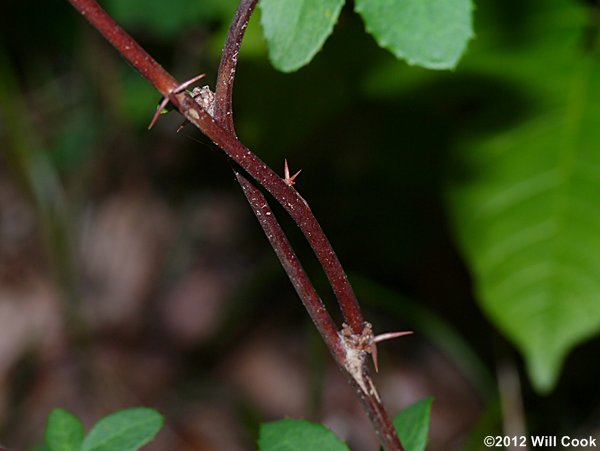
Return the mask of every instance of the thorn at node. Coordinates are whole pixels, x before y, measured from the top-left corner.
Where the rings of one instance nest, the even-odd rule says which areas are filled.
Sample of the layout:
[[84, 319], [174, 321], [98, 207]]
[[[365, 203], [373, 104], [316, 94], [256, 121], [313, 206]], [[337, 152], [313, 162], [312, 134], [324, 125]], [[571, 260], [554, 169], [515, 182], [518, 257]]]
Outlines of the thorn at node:
[[148, 127], [148, 131], [153, 127], [158, 118], [162, 113], [165, 108], [169, 102], [169, 97], [172, 95], [177, 94], [181, 92], [191, 85], [195, 83], [207, 74], [201, 74], [177, 86], [167, 95], [163, 99], [157, 108], [155, 113]]
[[284, 159], [284, 181], [287, 185], [291, 187], [295, 184], [295, 180], [299, 174], [300, 174], [301, 170], [298, 170], [294, 175], [290, 176], [290, 173], [288, 164], [287, 159]]
[[402, 331], [400, 332], [391, 332], [378, 335], [373, 338], [368, 350], [371, 355], [373, 361], [374, 367], [376, 372], [378, 372], [378, 364], [377, 343], [384, 341], [389, 340], [403, 336], [413, 334], [413, 331]]

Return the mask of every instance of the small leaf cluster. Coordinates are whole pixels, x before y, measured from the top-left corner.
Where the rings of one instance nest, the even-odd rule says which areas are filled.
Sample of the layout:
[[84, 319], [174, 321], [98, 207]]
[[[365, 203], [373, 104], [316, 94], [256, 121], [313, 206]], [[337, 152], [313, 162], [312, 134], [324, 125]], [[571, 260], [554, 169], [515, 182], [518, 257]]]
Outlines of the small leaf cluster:
[[66, 410], [59, 408], [53, 409], [49, 416], [45, 433], [45, 445], [41, 449], [45, 451], [136, 451], [153, 439], [163, 425], [163, 417], [153, 409], [140, 407], [122, 410], [111, 414], [99, 420], [86, 435], [82, 421]]

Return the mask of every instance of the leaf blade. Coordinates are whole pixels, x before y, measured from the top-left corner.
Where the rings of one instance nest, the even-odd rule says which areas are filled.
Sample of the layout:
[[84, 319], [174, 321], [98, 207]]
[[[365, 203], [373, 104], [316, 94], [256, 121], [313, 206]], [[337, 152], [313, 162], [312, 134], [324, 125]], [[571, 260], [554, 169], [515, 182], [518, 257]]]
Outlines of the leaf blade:
[[135, 451], [153, 439], [163, 425], [163, 417], [153, 409], [140, 407], [122, 410], [109, 415], [103, 418], [93, 427], [85, 438], [80, 451]]
[[356, 0], [355, 9], [362, 16], [367, 30], [375, 39], [380, 46], [390, 51], [398, 58], [404, 59], [411, 65], [417, 65], [431, 69], [451, 69], [456, 66], [469, 41], [473, 37], [472, 14], [473, 7], [470, 0]]
[[259, 447], [260, 451], [303, 451], [313, 449], [317, 449], [321, 451], [350, 451], [345, 443], [335, 436], [333, 432], [322, 425], [309, 422], [305, 420], [286, 419], [282, 420], [261, 424], [259, 436]]
[[331, 34], [345, 0], [262, 0], [258, 3], [261, 10], [261, 22], [268, 47], [269, 57], [274, 67], [283, 72], [292, 72], [309, 63], [323, 45], [327, 38]]
[[[600, 191], [600, 153], [594, 150], [600, 137], [596, 124], [600, 109], [600, 66], [590, 58], [582, 57], [567, 46], [554, 46], [552, 54], [539, 59], [534, 67], [519, 75], [521, 82], [538, 89], [541, 109], [518, 126], [485, 142], [467, 146], [460, 152], [460, 162], [473, 174], [471, 179], [454, 184], [449, 199], [455, 229], [459, 242], [475, 276], [479, 302], [487, 314], [525, 356], [529, 376], [538, 392], [549, 392], [556, 384], [563, 362], [571, 348], [600, 331], [600, 239], [600, 217], [595, 208]], [[543, 85], [539, 82], [545, 73], [554, 73], [552, 90], [547, 80]], [[529, 50], [528, 56], [531, 60], [537, 56]], [[561, 67], [561, 73], [554, 69], [555, 64]], [[560, 36], [565, 43], [573, 42]]]
[[60, 408], [52, 409], [49, 415], [45, 435], [45, 442], [50, 451], [78, 451], [84, 438], [84, 429], [83, 425], [79, 419], [68, 411]]
[[424, 451], [427, 443], [429, 430], [431, 407], [433, 401], [433, 397], [427, 397], [405, 408], [394, 417], [393, 422], [394, 426], [403, 445], [407, 451]]

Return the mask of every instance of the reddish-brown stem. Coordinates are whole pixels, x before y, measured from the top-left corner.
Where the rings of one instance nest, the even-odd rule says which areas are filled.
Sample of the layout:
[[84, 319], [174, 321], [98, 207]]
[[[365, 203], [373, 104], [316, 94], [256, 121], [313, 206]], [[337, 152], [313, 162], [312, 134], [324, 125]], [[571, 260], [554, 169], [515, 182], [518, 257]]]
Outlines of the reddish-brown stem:
[[138, 70], [143, 77], [150, 81], [159, 92], [165, 96], [169, 95], [170, 93], [178, 84], [174, 78], [166, 71], [130, 36], [100, 7], [96, 1], [84, 0], [69, 0], [72, 5], [111, 43], [132, 66]]
[[362, 389], [356, 381], [351, 380], [352, 385], [354, 386], [363, 404], [365, 410], [372, 423], [375, 430], [383, 447], [387, 451], [405, 451], [405, 450], [390, 419], [388, 414], [380, 400], [368, 373], [364, 377], [367, 382], [373, 389], [366, 392]]
[[[332, 247], [304, 199], [294, 191], [296, 205], [282, 203], [280, 199], [271, 191], [272, 195], [278, 200], [296, 221], [319, 259], [340, 305], [344, 319], [352, 328], [355, 333], [360, 333], [363, 326], [363, 318], [354, 293], [345, 273]], [[244, 35], [257, 0], [241, 0], [235, 13], [222, 53], [215, 91], [215, 119], [221, 126], [235, 135], [235, 127], [233, 122], [232, 95], [239, 52]], [[295, 208], [304, 218], [299, 220], [291, 213], [290, 208]]]
[[[261, 223], [280, 258], [293, 283], [338, 363], [347, 371], [386, 450], [404, 450], [364, 365], [366, 350], [355, 345], [366, 336], [368, 344], [372, 342], [372, 336], [364, 334], [365, 323], [353, 291], [338, 259], [305, 200], [275, 172], [271, 169], [237, 139], [233, 125], [231, 106], [231, 99], [237, 56], [243, 35], [256, 0], [242, 0], [228, 37], [218, 79], [215, 120], [187, 92], [178, 92], [178, 82], [152, 58], [93, 0], [69, 0], [106, 39], [191, 122], [196, 126], [277, 200], [297, 223], [313, 249], [330, 282], [350, 331], [348, 336], [340, 335], [299, 263], [276, 220]], [[255, 211], [265, 215], [271, 211], [257, 188], [245, 178], [238, 178]]]
[[[403, 451], [402, 445], [369, 375], [364, 363], [365, 351], [357, 351], [349, 344], [341, 339], [332, 320], [298, 259], [266, 200], [258, 188], [236, 171], [236, 177], [242, 188], [258, 220], [310, 316], [332, 354], [338, 365], [347, 373], [349, 381], [359, 396], [366, 412], [385, 449]], [[358, 373], [352, 371], [352, 364], [358, 364]], [[351, 354], [355, 355], [355, 361], [351, 363], [352, 358]], [[384, 334], [385, 338], [396, 333]]]
[[318, 258], [330, 282], [338, 300], [345, 320], [358, 334], [363, 328], [363, 318], [353, 291], [337, 257], [325, 235], [305, 200], [275, 172], [228, 132], [222, 128], [204, 111], [194, 106], [195, 102], [191, 98], [184, 96], [175, 99], [174, 105], [183, 112], [188, 120], [197, 126], [216, 144], [224, 150], [227, 155], [243, 168], [280, 203], [295, 221], [306, 237]]
[[345, 321], [357, 335], [363, 328], [363, 317], [355, 295], [344, 271], [332, 247], [305, 200], [279, 176], [238, 140], [234, 133], [222, 127], [194, 101], [187, 92], [174, 93], [179, 83], [143, 49], [93, 0], [69, 0], [72, 5], [86, 17], [127, 60], [165, 96], [168, 96], [172, 104], [191, 122], [197, 127], [273, 196], [286, 210], [298, 225], [317, 256], [337, 298]]
[[[261, 191], [242, 175], [235, 170], [236, 176], [258, 220], [304, 305], [340, 368], [347, 374], [349, 382], [355, 389], [385, 449], [389, 451], [404, 451], [402, 444], [368, 374], [365, 362], [365, 351], [358, 351], [335, 330], [335, 325], [303, 268]], [[231, 25], [223, 51], [217, 79], [215, 106], [215, 120], [228, 130], [235, 134], [232, 110], [232, 94], [238, 55], [243, 37], [257, 0], [241, 0]], [[284, 182], [291, 187], [298, 172], [291, 177], [286, 159]], [[371, 351], [376, 364], [376, 344], [373, 340]], [[355, 330], [353, 337], [358, 335]]]
[[[325, 307], [308, 277], [264, 196], [258, 188], [239, 172], [234, 170], [236, 177], [242, 188], [245, 195], [279, 260], [323, 339], [337, 361], [342, 362], [344, 358], [344, 351], [334, 322]], [[222, 53], [215, 90], [215, 108], [214, 120], [226, 129], [235, 135], [235, 128], [233, 120], [232, 97], [239, 50], [251, 15], [258, 0], [241, 0], [231, 24]]]
[[236, 177], [259, 222], [290, 280], [314, 323], [337, 362], [343, 362], [346, 357], [335, 324], [313, 286], [274, 215], [261, 191], [242, 175], [235, 170]]
[[233, 18], [222, 53], [215, 91], [215, 120], [232, 133], [236, 133], [233, 120], [232, 95], [238, 57], [242, 41], [252, 13], [258, 0], [241, 0]]

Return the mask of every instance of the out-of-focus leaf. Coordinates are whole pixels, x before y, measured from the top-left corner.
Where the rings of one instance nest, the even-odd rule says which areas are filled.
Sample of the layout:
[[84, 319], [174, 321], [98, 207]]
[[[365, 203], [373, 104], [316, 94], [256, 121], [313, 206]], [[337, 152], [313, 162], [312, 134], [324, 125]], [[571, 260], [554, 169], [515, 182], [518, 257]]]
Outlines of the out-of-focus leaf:
[[79, 451], [84, 435], [84, 429], [80, 420], [69, 412], [63, 409], [57, 408], [50, 413], [45, 433], [45, 440], [47, 448], [51, 451]]
[[94, 145], [97, 140], [98, 133], [90, 110], [83, 108], [82, 107], [78, 114], [66, 118], [64, 123], [57, 130], [56, 137], [48, 154], [54, 167], [61, 173], [76, 172], [93, 157]]
[[463, 146], [457, 159], [462, 175], [454, 180], [450, 197], [455, 229], [474, 276], [479, 300], [489, 316], [524, 354], [531, 379], [539, 391], [546, 392], [554, 387], [564, 360], [571, 347], [600, 332], [600, 213], [597, 205], [600, 198], [600, 127], [600, 67], [593, 57], [583, 51], [581, 38], [588, 19], [581, 5], [547, 1], [536, 16], [536, 24], [546, 27], [533, 34], [532, 41], [504, 57], [486, 61], [486, 71], [494, 66], [498, 73], [507, 73], [522, 86], [527, 86], [537, 110], [518, 126], [482, 141]]
[[393, 422], [394, 426], [403, 445], [407, 451], [424, 451], [427, 444], [430, 420], [431, 405], [433, 401], [433, 397], [428, 397], [417, 402], [405, 408], [394, 417]]
[[37, 444], [39, 445], [35, 445], [31, 450], [32, 451], [52, 451], [44, 444]]
[[308, 63], [321, 48], [327, 38], [331, 34], [345, 0], [260, 0], [259, 5], [262, 13], [261, 20], [268, 46], [270, 60], [277, 69], [286, 72], [294, 71]]
[[259, 443], [259, 447], [260, 451], [304, 451], [308, 450], [331, 451], [349, 451], [347, 445], [333, 434], [334, 433], [322, 425], [309, 422], [305, 420], [284, 419], [283, 420], [262, 424], [260, 428]]
[[142, 26], [145, 32], [164, 37], [169, 37], [182, 33], [182, 29], [202, 23], [220, 20], [230, 21], [237, 4], [237, 0], [186, 0], [156, 1], [134, 0], [106, 0], [105, 5], [106, 9], [122, 24], [129, 26]]
[[154, 438], [163, 425], [163, 418], [159, 413], [152, 409], [146, 408], [132, 408], [116, 412], [103, 418], [93, 427], [85, 438], [80, 451], [135, 451]]
[[128, 67], [124, 66], [124, 71], [121, 78], [122, 82], [122, 96], [118, 99], [120, 112], [124, 120], [130, 121], [145, 128], [149, 121], [148, 117], [152, 117], [157, 105], [160, 101], [161, 97], [149, 83]]
[[391, 51], [396, 57], [404, 59], [411, 65], [417, 65], [432, 69], [446, 69], [455, 67], [473, 34], [472, 25], [472, 8], [471, 0], [356, 0], [355, 10], [363, 17], [367, 31], [373, 35], [379, 45]]

